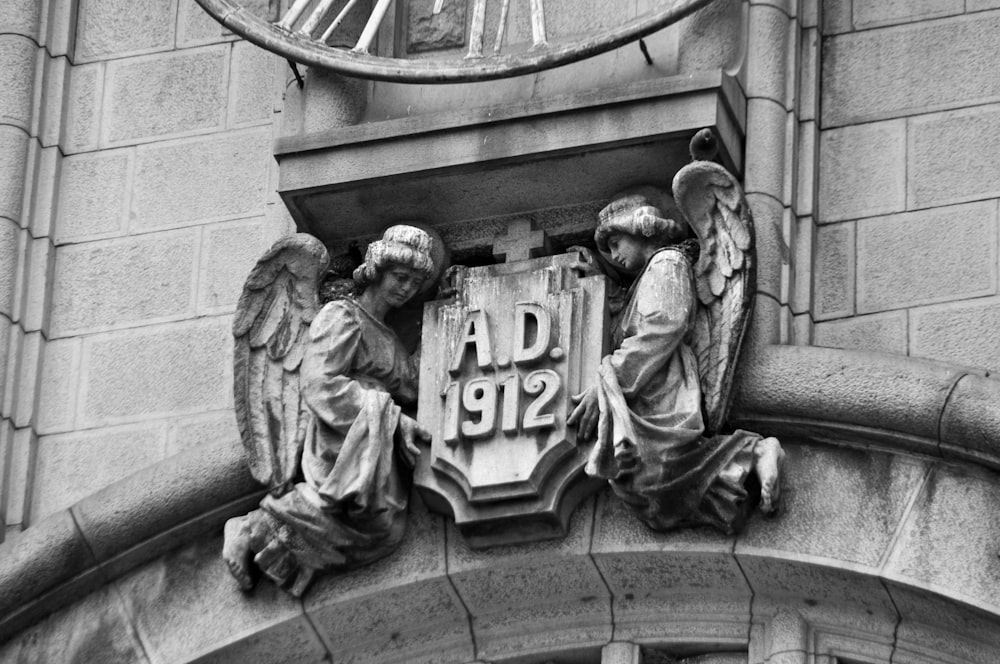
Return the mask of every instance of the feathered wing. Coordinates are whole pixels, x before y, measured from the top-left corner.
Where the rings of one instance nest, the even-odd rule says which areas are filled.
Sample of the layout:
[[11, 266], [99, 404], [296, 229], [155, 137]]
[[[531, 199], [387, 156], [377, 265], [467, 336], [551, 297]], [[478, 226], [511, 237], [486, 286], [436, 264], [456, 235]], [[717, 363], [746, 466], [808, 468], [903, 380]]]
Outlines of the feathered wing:
[[309, 326], [320, 307], [318, 292], [329, 262], [328, 252], [321, 242], [311, 235], [299, 234], [283, 238], [261, 257], [247, 279], [237, 307], [233, 326], [234, 342], [234, 389], [236, 417], [252, 475], [276, 494], [283, 493], [295, 481], [299, 468], [306, 429], [307, 413], [301, 394], [299, 370], [305, 347]]
[[696, 314], [693, 343], [698, 362], [707, 435], [718, 433], [727, 416], [734, 373], [742, 342], [750, 317], [755, 286], [755, 256], [753, 223], [749, 207], [738, 182], [727, 170], [714, 162], [696, 161], [681, 169], [673, 180], [674, 199], [700, 240], [701, 252], [694, 269], [699, 305]]

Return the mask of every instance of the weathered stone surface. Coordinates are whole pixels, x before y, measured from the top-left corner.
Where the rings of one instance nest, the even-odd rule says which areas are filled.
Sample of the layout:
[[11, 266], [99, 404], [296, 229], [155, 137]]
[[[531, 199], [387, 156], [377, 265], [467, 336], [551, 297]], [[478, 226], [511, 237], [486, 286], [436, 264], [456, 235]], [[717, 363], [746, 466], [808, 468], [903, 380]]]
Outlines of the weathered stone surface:
[[53, 336], [67, 336], [81, 331], [115, 328], [140, 322], [175, 318], [192, 312], [198, 236], [196, 229], [175, 232], [151, 234], [128, 238], [59, 247], [56, 254], [51, 332]]
[[992, 474], [967, 473], [960, 469], [940, 466], [929, 475], [926, 485], [916, 501], [886, 564], [885, 575], [903, 582], [916, 582], [950, 597], [971, 602], [986, 610], [996, 611], [999, 604], [996, 594], [996, 581], [1000, 576], [1000, 559], [996, 554], [996, 534], [1000, 529], [1000, 488]]
[[905, 355], [908, 349], [907, 325], [908, 321], [907, 312], [900, 310], [891, 312], [818, 323], [814, 326], [814, 344], [820, 346], [889, 352]]
[[0, 90], [5, 91], [0, 97], [0, 123], [10, 124], [28, 131], [31, 124], [35, 75], [35, 60], [39, 50], [33, 41], [20, 35], [0, 34]]
[[[1000, 99], [1000, 79], [992, 74], [1000, 67], [1000, 15], [984, 13], [877, 30], [860, 32], [828, 39], [824, 44], [823, 73], [823, 125], [829, 127], [959, 107]], [[956, 67], [956, 63], [968, 62], [975, 53], [976, 66]]]
[[845, 32], [849, 32], [853, 29], [852, 0], [824, 0], [821, 4], [822, 19], [821, 24], [822, 32], [824, 36], [837, 34]]
[[160, 424], [45, 436], [39, 437], [38, 452], [32, 510], [35, 517], [41, 518], [68, 507], [82, 498], [141, 468], [148, 466], [164, 458], [165, 431]]
[[416, 495], [411, 495], [407, 533], [399, 548], [381, 560], [348, 573], [325, 575], [317, 580], [304, 599], [305, 609], [330, 652], [342, 653], [341, 661], [383, 663], [468, 661], [473, 659], [473, 645], [468, 616], [452, 586], [444, 577], [446, 569], [445, 546], [446, 540], [444, 519], [430, 514]]
[[122, 149], [71, 155], [64, 159], [58, 192], [59, 197], [54, 235], [56, 244], [107, 237], [123, 234], [126, 220], [132, 161], [132, 150]]
[[[5, 417], [8, 415], [4, 406], [6, 396], [7, 384], [7, 368], [12, 364], [9, 349], [13, 324], [6, 315], [0, 315], [0, 416]], [[0, 513], [0, 520], [2, 520], [2, 513]], [[0, 459], [0, 464], [3, 464], [2, 459]], [[1, 478], [6, 475], [0, 475]]]
[[[974, 458], [979, 457], [990, 460], [1000, 457], [1000, 412], [994, 405], [1000, 402], [1000, 380], [970, 374], [961, 378], [951, 394], [941, 419], [941, 452], [945, 457]], [[994, 461], [991, 466], [997, 467]]]
[[47, 342], [43, 354], [36, 428], [40, 434], [63, 432], [73, 430], [76, 408], [76, 398], [79, 378], [80, 338], [73, 339], [57, 339]]
[[0, 661], [22, 664], [47, 664], [57, 662], [115, 662], [121, 664], [148, 664], [148, 659], [136, 635], [120, 597], [113, 587], [105, 586], [28, 629], [0, 648]]
[[67, 58], [63, 57], [54, 58], [41, 56], [35, 76], [35, 91], [34, 108], [31, 131], [41, 146], [50, 147], [57, 145], [60, 141], [67, 102], [66, 97], [71, 66]]
[[195, 449], [219, 444], [225, 441], [238, 441], [240, 437], [237, 425], [235, 413], [230, 409], [202, 415], [180, 418], [171, 424], [168, 436], [166, 457], [191, 449]]
[[38, 35], [41, 4], [34, 0], [11, 0], [0, 5], [0, 25], [4, 26], [4, 32], [20, 34], [37, 40]]
[[1000, 372], [1000, 299], [988, 298], [912, 310], [910, 315], [912, 319], [910, 345], [910, 354]]
[[825, 131], [820, 132], [820, 149], [818, 199], [819, 224], [905, 210], [906, 192], [906, 123], [902, 119]]
[[746, 29], [744, 18], [742, 3], [734, 0], [723, 0], [709, 5], [678, 24], [679, 42], [684, 47], [679, 49], [679, 71], [684, 73], [722, 68], [727, 70], [735, 66], [743, 55], [738, 36]]
[[200, 133], [221, 127], [225, 120], [227, 101], [227, 62], [229, 51], [227, 45], [185, 50], [168, 54], [111, 61], [107, 66], [104, 112], [103, 140], [110, 145], [118, 145], [165, 137]]
[[934, 209], [858, 221], [857, 236], [857, 313], [869, 313], [903, 307], [997, 293], [997, 206], [995, 200]]
[[24, 176], [28, 153], [28, 137], [23, 131], [9, 126], [0, 125], [0, 216], [5, 217], [9, 220], [20, 221], [22, 213], [22, 199], [24, 192]]
[[758, 194], [748, 194], [747, 198], [753, 215], [756, 240], [757, 262], [757, 292], [769, 294], [776, 299], [781, 300], [782, 276], [782, 268], [789, 261], [790, 253], [783, 236], [782, 227], [785, 210], [779, 202], [770, 196]]
[[921, 116], [910, 120], [910, 143], [907, 168], [909, 180], [909, 207], [923, 207], [970, 200], [980, 200], [1000, 195], [1000, 163], [991, 156], [1000, 153], [1000, 106], [990, 105], [967, 110]]
[[439, 11], [434, 12], [435, 4], [430, 0], [417, 0], [407, 4], [407, 51], [411, 53], [448, 49], [462, 46], [465, 42], [466, 16], [467, 2], [453, 0], [443, 3]]
[[186, 225], [212, 220], [229, 219], [260, 214], [264, 210], [270, 150], [270, 137], [267, 128], [221, 134], [205, 139], [196, 139], [145, 146], [138, 149], [130, 226], [130, 230], [148, 230]]
[[854, 311], [855, 287], [855, 224], [851, 222], [824, 226], [817, 228], [813, 271], [813, 312], [815, 320], [822, 320], [853, 315]]
[[749, 12], [749, 48], [746, 58], [746, 93], [748, 97], [760, 97], [769, 99], [786, 108], [788, 104], [785, 86], [789, 35], [791, 31], [791, 21], [787, 14], [774, 7], [763, 5], [756, 5]]
[[980, 11], [990, 9], [1000, 8], [1000, 0], [966, 0], [966, 10], [969, 12]]
[[31, 239], [30, 233], [24, 232], [25, 240], [24, 251], [26, 264], [21, 272], [15, 307], [20, 325], [26, 332], [35, 332], [41, 330], [47, 333], [50, 293], [48, 289], [48, 279], [56, 250], [48, 238]]
[[90, 337], [85, 340], [83, 351], [83, 388], [81, 394], [80, 418], [83, 425], [96, 426], [119, 421], [142, 419], [161, 414], [182, 414], [227, 408], [230, 404], [232, 377], [232, 342], [229, 317], [202, 318], [193, 323], [173, 324]]
[[964, 13], [965, 5], [964, 0], [854, 0], [853, 5], [854, 24], [859, 29], [875, 27], [900, 23], [925, 20], [933, 18]]
[[812, 121], [798, 123], [798, 137], [793, 205], [796, 214], [802, 216], [814, 216], [816, 212], [816, 175], [819, 152], [818, 148], [819, 138], [817, 123]]
[[167, 0], [163, 2], [144, 1], [132, 2], [121, 0], [80, 0], [76, 45], [75, 62], [83, 62], [155, 51], [168, 50], [173, 46], [176, 8], [176, 0]]
[[370, 81], [342, 76], [332, 72], [312, 67], [307, 74], [307, 86], [300, 90], [297, 85], [287, 84], [285, 90], [285, 103], [281, 118], [283, 135], [307, 134], [356, 124], [361, 121], [368, 103], [369, 93], [373, 85]]
[[[186, 47], [220, 42], [226, 40], [233, 40], [238, 38], [235, 34], [225, 28], [200, 7], [195, 0], [178, 0], [178, 30], [177, 43], [178, 47]], [[269, 21], [277, 19], [269, 14], [269, 0], [245, 0], [239, 5], [252, 14]]]
[[116, 584], [135, 623], [136, 629], [154, 661], [172, 662], [191, 661], [201, 656], [212, 662], [247, 662], [250, 652], [256, 649], [262, 661], [281, 663], [289, 662], [320, 663], [327, 654], [302, 611], [300, 603], [271, 584], [263, 585], [250, 594], [240, 592], [228, 572], [219, 552], [222, 547], [221, 537], [202, 539], [156, 560], [123, 578]]
[[219, 224], [204, 228], [204, 244], [202, 248], [199, 284], [199, 311], [231, 311], [237, 302], [247, 277], [257, 261], [279, 236], [280, 229], [273, 227], [265, 219], [259, 218], [255, 220]]
[[[778, 550], [797, 554], [805, 559], [828, 559], [876, 568], [892, 541], [895, 530], [925, 473], [925, 463], [889, 454], [812, 446], [804, 447], [785, 445], [786, 458], [782, 484], [782, 513], [771, 519], [754, 518], [741, 537], [736, 549], [738, 554]], [[865, 537], [857, 537], [855, 533], [865, 533]]]
[[781, 201], [784, 197], [786, 133], [788, 114], [782, 106], [768, 99], [749, 99], [747, 103], [747, 137], [744, 187], [747, 193], [764, 193]]
[[993, 664], [1000, 649], [1000, 641], [993, 617], [987, 612], [976, 610], [926, 590], [919, 589], [903, 584], [889, 581], [884, 583], [901, 615], [896, 642], [897, 660], [934, 663], [944, 661], [952, 661], [973, 664]]
[[[42, 334], [36, 331], [17, 335], [19, 343], [15, 351], [17, 372], [13, 385], [13, 409], [11, 415], [15, 427], [22, 428], [33, 427], [35, 423], [36, 407], [36, 398], [43, 348], [45, 341]], [[26, 467], [25, 476], [30, 472], [30, 462]]]
[[19, 259], [19, 230], [17, 225], [8, 219], [0, 217], [0, 314], [6, 315], [9, 319], [13, 319], [14, 292], [16, 283]]
[[251, 43], [242, 41], [233, 45], [232, 55], [229, 111], [229, 126], [244, 126], [268, 122], [272, 116], [275, 70], [275, 63], [281, 61], [275, 55]]
[[68, 94], [68, 107], [66, 113], [63, 144], [64, 152], [68, 154], [96, 149], [99, 140], [105, 64], [100, 63], [86, 65], [79, 65], [72, 68], [70, 75], [70, 82]]
[[60, 148], [56, 146], [44, 148], [32, 141], [29, 145], [28, 161], [32, 164], [25, 181], [25, 207], [29, 211], [26, 217], [28, 231], [32, 237], [38, 239], [51, 237], [53, 224], [57, 205], [58, 191], [60, 184], [63, 154]]

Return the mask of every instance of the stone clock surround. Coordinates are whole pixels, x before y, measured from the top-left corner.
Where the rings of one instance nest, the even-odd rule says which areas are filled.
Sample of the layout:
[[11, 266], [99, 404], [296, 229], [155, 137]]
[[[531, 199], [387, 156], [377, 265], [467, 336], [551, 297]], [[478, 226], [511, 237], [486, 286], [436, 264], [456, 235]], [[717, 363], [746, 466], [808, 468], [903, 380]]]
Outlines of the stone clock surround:
[[236, 440], [179, 455], [117, 483], [36, 524], [0, 550], [9, 561], [0, 580], [0, 639], [7, 640], [44, 617], [84, 597], [83, 601], [35, 627], [37, 639], [59, 639], [58, 621], [98, 611], [104, 629], [135, 633], [165, 661], [189, 661], [204, 655], [227, 659], [261, 642], [282, 644], [303, 657], [349, 651], [380, 661], [410, 661], [434, 653], [453, 661], [493, 660], [539, 652], [595, 647], [610, 641], [704, 643], [707, 634], [723, 650], [755, 644], [752, 629], [779, 630], [789, 619], [815, 654], [889, 652], [900, 662], [962, 651], [966, 661], [988, 661], [995, 648], [997, 602], [987, 580], [996, 576], [1000, 496], [994, 473], [1000, 468], [1000, 382], [954, 366], [885, 354], [810, 347], [766, 346], [747, 359], [731, 422], [781, 436], [790, 443], [786, 515], [771, 520], [755, 519], [743, 535], [729, 538], [700, 530], [663, 536], [648, 531], [604, 494], [578, 508], [566, 539], [472, 551], [450, 523], [416, 506], [403, 548], [370, 569], [326, 578], [299, 603], [270, 590], [243, 597], [222, 571], [217, 547], [221, 522], [253, 505], [262, 493], [246, 472]]

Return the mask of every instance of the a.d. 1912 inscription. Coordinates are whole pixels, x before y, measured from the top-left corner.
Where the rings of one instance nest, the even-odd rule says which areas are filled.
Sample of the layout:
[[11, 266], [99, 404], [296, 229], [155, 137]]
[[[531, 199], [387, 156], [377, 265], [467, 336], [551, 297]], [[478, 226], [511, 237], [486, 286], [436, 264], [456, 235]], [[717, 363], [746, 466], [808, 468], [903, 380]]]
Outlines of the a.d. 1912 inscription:
[[[472, 545], [489, 545], [495, 537], [531, 539], [548, 534], [558, 535], [565, 526], [563, 516], [573, 508], [564, 501], [575, 502], [569, 487], [587, 481], [582, 472], [587, 450], [577, 444], [576, 431], [565, 424], [572, 396], [595, 380], [596, 368], [605, 349], [606, 311], [604, 277], [579, 278], [572, 268], [578, 258], [570, 254], [467, 269], [457, 285], [456, 299], [429, 303], [425, 308], [422, 338], [419, 420], [432, 434], [431, 452], [422, 456], [414, 478], [431, 507], [452, 514]], [[519, 532], [506, 532], [505, 523]]]

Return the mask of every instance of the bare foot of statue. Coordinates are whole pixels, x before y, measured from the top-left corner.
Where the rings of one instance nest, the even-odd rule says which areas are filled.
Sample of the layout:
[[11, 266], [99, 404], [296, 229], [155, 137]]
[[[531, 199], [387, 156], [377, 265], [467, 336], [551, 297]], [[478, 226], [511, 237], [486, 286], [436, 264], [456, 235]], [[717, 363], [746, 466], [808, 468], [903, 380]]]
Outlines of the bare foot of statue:
[[780, 497], [780, 476], [785, 454], [777, 438], [769, 437], [761, 440], [754, 446], [754, 471], [757, 475], [761, 488], [761, 498], [759, 508], [762, 513], [767, 515], [776, 513]]
[[249, 591], [254, 585], [249, 566], [251, 554], [251, 533], [249, 520], [246, 516], [228, 519], [224, 528], [224, 542], [222, 555], [231, 573], [238, 583], [241, 590]]

